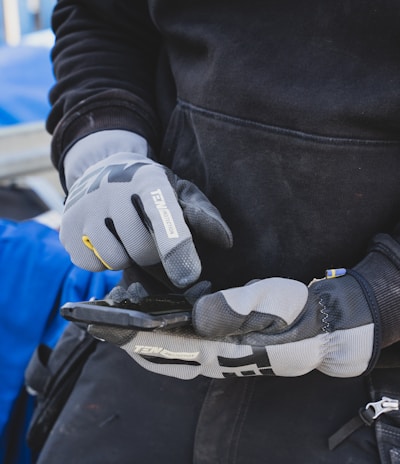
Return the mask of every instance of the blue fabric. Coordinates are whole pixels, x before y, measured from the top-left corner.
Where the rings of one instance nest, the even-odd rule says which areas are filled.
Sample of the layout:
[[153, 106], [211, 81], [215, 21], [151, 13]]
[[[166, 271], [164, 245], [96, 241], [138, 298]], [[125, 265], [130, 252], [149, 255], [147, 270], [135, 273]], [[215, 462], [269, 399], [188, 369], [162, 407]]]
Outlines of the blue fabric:
[[[8, 220], [0, 219], [0, 387], [0, 462], [4, 462], [4, 458], [7, 448], [6, 430], [14, 406], [23, 388], [24, 371], [34, 350], [40, 342], [53, 347], [66, 325], [66, 321], [59, 315], [57, 302], [60, 295], [60, 304], [70, 301], [86, 300], [92, 297], [101, 298], [121, 279], [121, 273], [108, 271], [100, 273], [91, 273], [78, 268], [71, 263], [68, 255], [60, 243], [56, 231], [31, 220], [19, 223]], [[23, 444], [21, 449], [15, 451], [19, 456], [13, 463], [24, 464], [29, 462], [29, 452]], [[30, 415], [28, 403], [25, 420], [28, 421]]]
[[0, 47], [0, 125], [9, 125], [17, 123], [24, 123], [44, 120], [49, 112], [48, 92], [54, 81], [50, 59], [50, 51], [48, 47], [42, 46], [34, 46], [23, 45], [16, 47], [4, 46]]

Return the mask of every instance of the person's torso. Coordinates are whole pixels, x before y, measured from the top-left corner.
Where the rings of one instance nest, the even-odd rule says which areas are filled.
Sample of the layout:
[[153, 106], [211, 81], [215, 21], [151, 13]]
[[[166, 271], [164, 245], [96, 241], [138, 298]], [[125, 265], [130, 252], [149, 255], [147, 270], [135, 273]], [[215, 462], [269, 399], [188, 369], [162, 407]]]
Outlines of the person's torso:
[[177, 174], [198, 184], [219, 209], [233, 231], [234, 247], [231, 251], [210, 250], [207, 245], [198, 243], [206, 275], [219, 287], [242, 284], [251, 279], [279, 275], [307, 281], [322, 274], [325, 268], [354, 265], [363, 255], [369, 240], [376, 232], [388, 231], [397, 222], [400, 203], [400, 185], [397, 179], [400, 162], [400, 60], [398, 54], [400, 43], [400, 5], [392, 1], [380, 3], [369, 1], [312, 2], [219, 0], [214, 2], [150, 1], [153, 18], [164, 37], [173, 82], [176, 86], [177, 102], [168, 121], [161, 157]]

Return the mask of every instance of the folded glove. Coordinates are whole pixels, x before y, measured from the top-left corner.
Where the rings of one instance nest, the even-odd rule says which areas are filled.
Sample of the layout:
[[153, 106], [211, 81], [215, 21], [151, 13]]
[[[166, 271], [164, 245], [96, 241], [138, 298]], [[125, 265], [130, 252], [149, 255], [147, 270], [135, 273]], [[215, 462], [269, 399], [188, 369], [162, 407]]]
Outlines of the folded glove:
[[[217, 210], [197, 187], [189, 181], [179, 179], [172, 171], [148, 158], [145, 153], [125, 151], [109, 155], [114, 147], [120, 147], [121, 143], [109, 143], [101, 158], [79, 175], [75, 160], [86, 160], [83, 152], [87, 149], [93, 153], [96, 142], [93, 135], [73, 146], [71, 159], [67, 154], [65, 165], [67, 184], [73, 182], [70, 188], [61, 222], [60, 239], [75, 264], [90, 271], [99, 271], [107, 268], [116, 270], [130, 267], [133, 262], [142, 267], [150, 267], [162, 263], [168, 277], [175, 286], [182, 288], [198, 280], [201, 270], [201, 264], [193, 242], [192, 233], [221, 247], [230, 247], [232, 243], [231, 232]], [[102, 140], [117, 134], [122, 135], [125, 131], [106, 131], [97, 135]], [[125, 143], [128, 147], [135, 144]], [[92, 154], [89, 158], [96, 159]]]
[[136, 361], [149, 371], [183, 379], [190, 379], [200, 375], [216, 378], [259, 375], [300, 376], [315, 369], [333, 377], [352, 377], [367, 373], [375, 364], [381, 347], [399, 340], [398, 290], [399, 286], [399, 243], [388, 236], [380, 235], [374, 242], [371, 251], [361, 263], [341, 277], [329, 278], [313, 281], [308, 287], [302, 283], [291, 279], [275, 278], [253, 281], [243, 287], [233, 288], [202, 296], [195, 302], [193, 310], [193, 327], [147, 332], [113, 328], [91, 327], [90, 331], [97, 337], [111, 342], [121, 347]]

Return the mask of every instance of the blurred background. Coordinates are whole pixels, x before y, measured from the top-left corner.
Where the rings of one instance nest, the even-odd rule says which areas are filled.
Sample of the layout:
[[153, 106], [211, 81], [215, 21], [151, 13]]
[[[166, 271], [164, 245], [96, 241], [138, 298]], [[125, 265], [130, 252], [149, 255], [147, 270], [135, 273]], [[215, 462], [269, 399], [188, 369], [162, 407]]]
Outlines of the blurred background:
[[58, 230], [64, 197], [58, 179], [58, 174], [50, 161], [50, 136], [45, 129], [45, 120], [49, 111], [48, 93], [54, 82], [50, 58], [54, 37], [50, 27], [51, 14], [56, 0], [0, 0], [0, 464], [28, 464], [32, 462], [25, 438], [28, 425], [31, 419], [35, 398], [27, 393], [24, 384], [24, 373], [33, 352], [40, 343], [53, 347], [66, 326], [66, 322], [59, 314], [58, 307], [67, 301], [87, 300], [92, 297], [103, 298], [120, 279], [120, 273], [90, 273], [74, 266], [58, 240]]
[[45, 119], [49, 110], [48, 93], [54, 81], [50, 59], [50, 51], [54, 41], [54, 37], [50, 27], [52, 10], [56, 0], [0, 0], [0, 216], [15, 219], [23, 219], [47, 210], [61, 211], [63, 198], [56, 173], [50, 162], [50, 137], [45, 130]]

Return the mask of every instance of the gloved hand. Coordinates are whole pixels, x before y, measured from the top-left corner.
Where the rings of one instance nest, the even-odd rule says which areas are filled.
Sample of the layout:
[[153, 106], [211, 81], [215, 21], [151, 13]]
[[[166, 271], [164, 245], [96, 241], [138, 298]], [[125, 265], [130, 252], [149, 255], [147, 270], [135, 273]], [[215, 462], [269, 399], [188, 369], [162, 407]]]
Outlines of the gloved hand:
[[100, 327], [91, 327], [90, 332], [97, 337], [118, 345], [143, 367], [153, 372], [183, 379], [190, 379], [200, 375], [216, 378], [257, 375], [299, 376], [316, 369], [328, 375], [338, 377], [354, 377], [366, 372], [373, 364], [379, 349], [377, 304], [360, 274], [351, 271], [342, 277], [320, 280], [312, 283], [309, 287], [298, 281], [280, 278], [272, 278], [254, 281], [243, 287], [229, 289], [203, 296], [196, 301], [193, 311], [193, 328], [183, 328], [150, 332], [134, 331]]
[[[142, 267], [153, 266], [161, 262], [170, 280], [175, 286], [183, 288], [198, 280], [201, 270], [201, 264], [193, 242], [191, 231], [200, 237], [222, 247], [230, 247], [232, 243], [231, 231], [221, 217], [218, 211], [195, 185], [188, 181], [180, 179], [167, 168], [146, 157], [144, 153], [136, 153], [124, 151], [107, 156], [89, 167], [73, 183], [69, 190], [62, 219], [60, 231], [60, 239], [75, 264], [90, 271], [100, 271], [106, 268], [117, 270], [127, 268], [132, 265], [132, 261]], [[79, 141], [73, 148], [74, 152], [83, 150]], [[84, 154], [80, 153], [75, 159], [82, 159]], [[77, 170], [75, 166], [69, 170]]]

